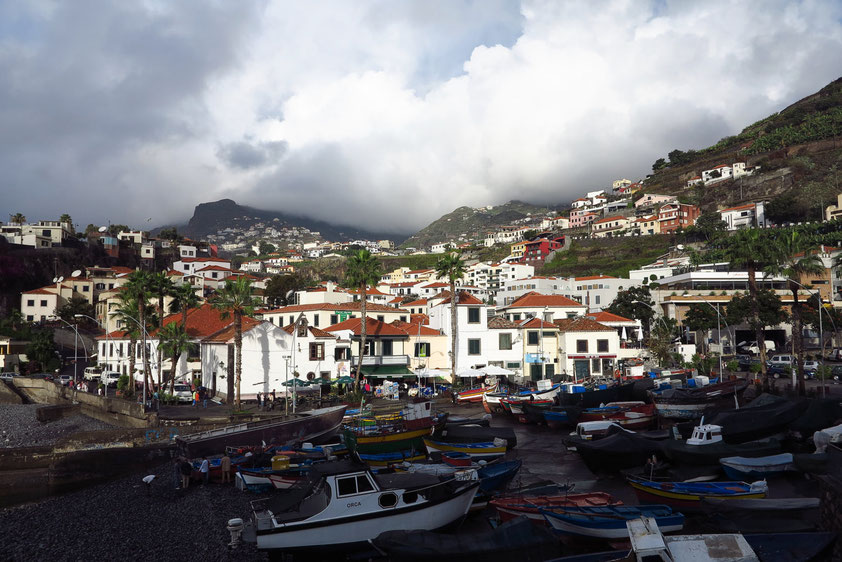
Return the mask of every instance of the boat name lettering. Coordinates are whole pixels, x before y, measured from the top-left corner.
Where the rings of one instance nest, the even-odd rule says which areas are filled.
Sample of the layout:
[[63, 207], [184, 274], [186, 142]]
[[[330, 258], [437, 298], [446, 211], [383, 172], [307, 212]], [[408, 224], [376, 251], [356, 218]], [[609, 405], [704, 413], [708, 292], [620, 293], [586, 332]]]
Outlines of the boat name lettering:
[[361, 504], [361, 502], [350, 502], [347, 504], [347, 508], [356, 507], [360, 506]]

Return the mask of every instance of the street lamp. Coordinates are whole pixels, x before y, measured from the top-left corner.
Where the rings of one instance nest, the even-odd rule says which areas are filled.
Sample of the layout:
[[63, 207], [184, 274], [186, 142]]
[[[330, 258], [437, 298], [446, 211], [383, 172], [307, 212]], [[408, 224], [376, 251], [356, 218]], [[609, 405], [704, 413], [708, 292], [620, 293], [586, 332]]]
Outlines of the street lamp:
[[[824, 359], [824, 345], [822, 319], [821, 312], [823, 308], [823, 300], [819, 291], [812, 289], [806, 287], [800, 283], [790, 279], [788, 281], [798, 286], [816, 296], [819, 302], [819, 310], [818, 312], [819, 322], [820, 350], [822, 362]], [[792, 373], [793, 379], [793, 390], [797, 382], [796, 379], [796, 372], [798, 367], [797, 364]], [[824, 381], [822, 379], [823, 398], [826, 392]], [[797, 334], [797, 336], [792, 336], [801, 338], [803, 334]]]
[[[717, 315], [717, 326], [719, 349], [719, 376], [721, 381], [723, 374], [723, 369], [722, 362], [723, 348], [721, 338], [721, 330], [720, 319], [721, 317], [720, 313], [719, 304], [717, 301], [717, 306], [715, 307], [706, 300], [703, 300], [703, 302], [715, 310]], [[726, 329], [728, 329], [727, 319], [726, 322]]]
[[[92, 317], [84, 314], [74, 314], [74, 318], [86, 318], [91, 320], [96, 323], [99, 327], [103, 329], [105, 333], [105, 349], [108, 350], [108, 332], [107, 327], [100, 323], [99, 321]], [[106, 375], [105, 383], [103, 384], [104, 388], [103, 396], [107, 397], [108, 380]], [[105, 364], [106, 374], [109, 370], [108, 360], [107, 357], [110, 354], [102, 354], [106, 356]], [[103, 379], [100, 379], [101, 384]]]
[[[122, 312], [112, 311], [107, 314], [113, 316], [118, 315], [122, 318], [127, 318], [135, 322], [141, 330], [142, 334], [142, 369], [144, 369], [143, 376], [143, 404], [144, 412], [146, 411], [147, 397], [147, 383], [145, 369], [147, 363], [146, 346], [146, 342], [147, 332], [145, 327], [135, 318]], [[130, 379], [134, 385], [134, 373], [130, 373]], [[130, 350], [131, 353], [134, 353], [134, 350]]]
[[[78, 383], [78, 375], [77, 371], [78, 367], [78, 343], [79, 339], [78, 326], [70, 323], [66, 321], [62, 318], [58, 316], [53, 316], [52, 319], [58, 320], [62, 322], [74, 330], [75, 335], [74, 340], [74, 385]], [[85, 356], [87, 361], [87, 352], [85, 347]], [[84, 340], [83, 342], [83, 349], [84, 347]]]

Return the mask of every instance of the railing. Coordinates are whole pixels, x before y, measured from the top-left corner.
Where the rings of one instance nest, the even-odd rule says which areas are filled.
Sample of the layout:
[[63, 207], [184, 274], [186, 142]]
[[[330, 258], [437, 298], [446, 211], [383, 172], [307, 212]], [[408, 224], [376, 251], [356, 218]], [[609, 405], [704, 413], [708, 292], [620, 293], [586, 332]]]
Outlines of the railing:
[[[362, 356], [362, 365], [372, 366], [385, 365], [409, 365], [409, 355], [388, 355], [386, 356]], [[359, 356], [353, 356], [353, 364], [355, 365], [359, 364]]]

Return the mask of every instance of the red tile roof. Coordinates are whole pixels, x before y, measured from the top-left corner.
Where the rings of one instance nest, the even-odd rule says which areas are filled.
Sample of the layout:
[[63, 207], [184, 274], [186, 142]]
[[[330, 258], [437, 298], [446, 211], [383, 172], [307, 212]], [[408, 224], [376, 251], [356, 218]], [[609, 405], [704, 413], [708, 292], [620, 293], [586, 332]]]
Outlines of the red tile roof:
[[609, 322], [613, 322], [636, 323], [635, 320], [626, 318], [606, 311], [601, 311], [599, 312], [585, 315], [589, 318], [601, 323]]
[[418, 323], [403, 322], [396, 320], [391, 323], [391, 325], [404, 331], [410, 336], [417, 336], [421, 335], [428, 336], [435, 336], [444, 335], [438, 330], [436, 330]]
[[204, 271], [217, 271], [232, 272], [232, 270], [231, 269], [220, 266], [214, 265], [209, 265], [195, 271], [198, 273]]
[[427, 299], [420, 299], [418, 300], [412, 301], [404, 304], [403, 306], [426, 306], [428, 303]]
[[[316, 327], [308, 326], [309, 332], [314, 336], [318, 338], [329, 338], [334, 339], [337, 337], [335, 335]], [[292, 334], [294, 330], [294, 324], [289, 324], [281, 328], [285, 331], [290, 334]]]
[[[344, 311], [361, 312], [361, 302], [359, 301], [345, 303], [317, 303], [301, 305], [292, 305], [272, 310], [266, 311], [269, 313], [279, 313], [283, 314], [288, 313], [325, 310], [326, 311]], [[368, 312], [408, 312], [400, 308], [374, 303], [367, 303], [366, 308]]]
[[554, 320], [554, 324], [558, 327], [561, 332], [585, 332], [608, 331], [613, 332], [614, 328], [606, 326], [586, 317], [577, 317], [575, 318]]
[[223, 259], [219, 258], [209, 257], [196, 257], [192, 258], [184, 258], [180, 260], [185, 263], [204, 262], [213, 262], [226, 263], [230, 263], [230, 260]]
[[559, 327], [552, 323], [546, 322], [541, 320], [537, 318], [533, 318], [528, 321], [519, 325], [522, 328], [551, 328], [556, 329]]
[[561, 295], [546, 295], [535, 292], [530, 292], [523, 295], [504, 308], [532, 308], [553, 307], [570, 307], [585, 308], [585, 306], [573, 300]]
[[602, 279], [618, 279], [615, 277], [603, 275], [597, 275], [595, 276], [591, 276], [577, 277], [573, 278], [577, 281], [595, 280]]
[[[231, 324], [225, 327], [219, 331], [209, 336], [202, 339], [203, 342], [230, 342], [235, 336], [235, 328], [232, 320]], [[244, 317], [242, 320], [242, 333], [245, 333], [263, 322], [263, 321], [248, 317]]]
[[[483, 302], [472, 295], [464, 291], [459, 291], [457, 299], [458, 301], [457, 305], [480, 305], [484, 304]], [[451, 295], [449, 291], [443, 291], [429, 300], [437, 300], [442, 299], [440, 304], [451, 303]]]
[[743, 210], [754, 209], [755, 208], [755, 204], [751, 203], [753, 204], [748, 204], [734, 207], [728, 208], [718, 211], [720, 213], [728, 212], [733, 211], [739, 211]]
[[503, 329], [520, 328], [519, 324], [511, 321], [503, 317], [495, 317], [488, 320], [488, 329]]
[[[367, 336], [407, 336], [406, 332], [396, 327], [371, 317], [366, 317], [366, 328]], [[352, 334], [357, 336], [361, 335], [362, 318], [351, 318], [325, 329], [329, 332], [334, 332], [346, 330], [351, 330]]]
[[[57, 293], [55, 291], [47, 290], [47, 287], [42, 287], [42, 288], [35, 289], [30, 291], [23, 292], [22, 294], [36, 294], [49, 295], [56, 296]], [[49, 288], [53, 286], [48, 286]]]

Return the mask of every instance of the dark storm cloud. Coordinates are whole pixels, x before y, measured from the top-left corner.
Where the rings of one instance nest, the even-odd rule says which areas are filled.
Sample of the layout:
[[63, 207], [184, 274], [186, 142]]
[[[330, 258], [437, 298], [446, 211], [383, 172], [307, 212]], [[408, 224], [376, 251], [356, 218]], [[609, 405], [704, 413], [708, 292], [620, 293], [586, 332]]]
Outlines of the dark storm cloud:
[[221, 146], [217, 153], [218, 157], [230, 167], [242, 169], [247, 169], [260, 167], [272, 162], [277, 162], [286, 152], [288, 148], [287, 143], [282, 141], [251, 143], [244, 141], [240, 141]]

